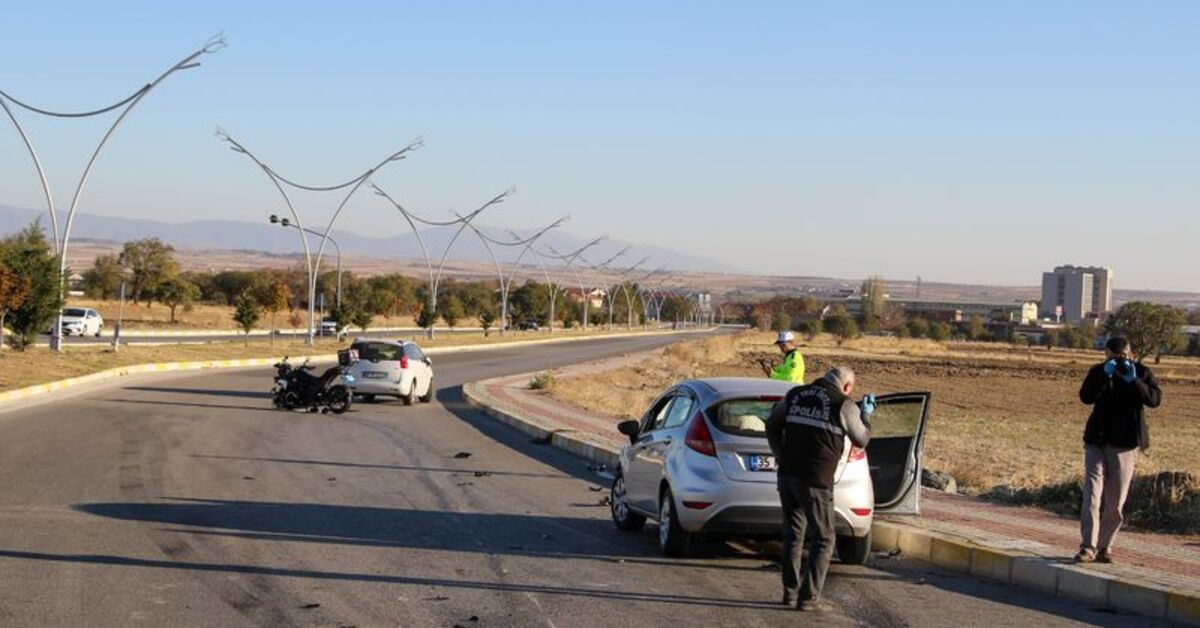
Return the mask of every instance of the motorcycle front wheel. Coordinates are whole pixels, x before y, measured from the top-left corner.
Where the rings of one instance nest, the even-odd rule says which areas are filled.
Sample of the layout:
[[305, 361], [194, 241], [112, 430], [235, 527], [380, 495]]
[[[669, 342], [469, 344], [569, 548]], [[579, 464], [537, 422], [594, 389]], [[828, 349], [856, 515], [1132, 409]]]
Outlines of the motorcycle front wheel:
[[352, 395], [350, 391], [346, 386], [338, 385], [330, 388], [327, 394], [328, 403], [327, 404], [328, 409], [335, 414], [342, 414], [349, 410], [352, 403]]

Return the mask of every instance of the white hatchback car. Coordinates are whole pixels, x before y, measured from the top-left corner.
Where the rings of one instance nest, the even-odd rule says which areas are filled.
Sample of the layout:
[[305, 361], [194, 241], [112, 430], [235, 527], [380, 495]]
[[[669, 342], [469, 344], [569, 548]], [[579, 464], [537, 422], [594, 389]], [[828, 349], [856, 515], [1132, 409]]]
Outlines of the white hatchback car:
[[[660, 550], [669, 555], [683, 555], [693, 536], [779, 536], [783, 514], [776, 486], [776, 465], [766, 439], [765, 423], [773, 407], [794, 385], [790, 383], [760, 378], [710, 378], [684, 381], [666, 391], [647, 410], [640, 421], [624, 421], [617, 428], [631, 440], [623, 449], [613, 482], [611, 498], [612, 518], [619, 529], [639, 530], [648, 518], [658, 522]], [[836, 548], [842, 562], [862, 564], [869, 556], [871, 524], [874, 514], [918, 514], [923, 435], [931, 397], [927, 391], [877, 396], [877, 408], [871, 418], [872, 438], [865, 451], [847, 443], [835, 476], [834, 497]]]
[[62, 335], [73, 335], [82, 336], [87, 335], [99, 337], [103, 328], [103, 320], [101, 316], [94, 308], [63, 308], [62, 313]]
[[432, 360], [413, 342], [355, 338], [350, 349], [356, 351], [359, 359], [349, 368], [354, 380], [349, 385], [353, 393], [361, 396], [364, 401], [371, 402], [377, 396], [392, 396], [400, 398], [406, 405], [412, 405], [418, 400], [424, 403], [432, 401], [434, 392]]

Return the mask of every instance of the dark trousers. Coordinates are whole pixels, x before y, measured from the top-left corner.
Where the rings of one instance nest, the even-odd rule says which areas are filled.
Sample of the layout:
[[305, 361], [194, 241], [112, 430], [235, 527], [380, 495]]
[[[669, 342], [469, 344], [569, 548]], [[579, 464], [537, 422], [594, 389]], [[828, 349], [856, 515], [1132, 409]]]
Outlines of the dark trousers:
[[[833, 552], [835, 539], [835, 518], [832, 489], [811, 487], [799, 479], [781, 476], [778, 480], [778, 489], [780, 494], [783, 513], [782, 577], [785, 596], [794, 600], [799, 594], [799, 601], [819, 600]], [[807, 541], [810, 559], [804, 565], [803, 578], [801, 582], [801, 560], [803, 548]]]

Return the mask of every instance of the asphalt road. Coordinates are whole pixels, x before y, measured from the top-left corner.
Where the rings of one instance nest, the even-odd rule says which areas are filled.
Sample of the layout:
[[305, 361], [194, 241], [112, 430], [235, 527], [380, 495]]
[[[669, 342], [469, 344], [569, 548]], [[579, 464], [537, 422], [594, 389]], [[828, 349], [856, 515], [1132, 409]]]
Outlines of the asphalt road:
[[[405, 407], [395, 402], [360, 404], [344, 417], [271, 411], [266, 394], [269, 371], [247, 370], [160, 377], [0, 415], [0, 625], [439, 626], [784, 625], [812, 619], [778, 605], [778, 573], [769, 552], [709, 542], [697, 558], [670, 561], [657, 555], [654, 525], [638, 533], [618, 532], [609, 522], [598, 475], [582, 460], [530, 440], [464, 406], [459, 385], [466, 381], [594, 358], [670, 342], [663, 338], [634, 338], [436, 357], [439, 390], [434, 404]], [[819, 621], [835, 625], [1148, 625], [1145, 621], [937, 571], [924, 563], [882, 558], [870, 567], [834, 566], [827, 592], [837, 611]]]

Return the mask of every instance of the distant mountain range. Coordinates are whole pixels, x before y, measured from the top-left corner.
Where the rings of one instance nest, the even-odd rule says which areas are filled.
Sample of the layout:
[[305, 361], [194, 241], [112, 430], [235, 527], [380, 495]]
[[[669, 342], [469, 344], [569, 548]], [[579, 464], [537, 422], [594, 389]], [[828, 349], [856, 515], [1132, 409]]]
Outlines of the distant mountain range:
[[[82, 239], [119, 242], [155, 236], [180, 249], [250, 250], [278, 254], [302, 253], [302, 245], [295, 230], [269, 224], [227, 220], [204, 220], [176, 223], [154, 220], [113, 217], [78, 213], [72, 231], [72, 240]], [[636, 244], [613, 239], [606, 239], [585, 254], [589, 262], [600, 263], [627, 245], [632, 249], [613, 265], [619, 268], [646, 257], [650, 258], [643, 267], [648, 271], [660, 267], [681, 271], [732, 273], [739, 270], [714, 260], [684, 254], [663, 246]], [[389, 237], [372, 237], [335, 229], [331, 234], [345, 254], [378, 258], [422, 258], [420, 246], [414, 234]], [[48, 216], [42, 211], [0, 205], [0, 234], [13, 233], [40, 218], [48, 231]], [[455, 243], [450, 259], [491, 262], [491, 258], [478, 238], [468, 231], [463, 233]], [[543, 251], [549, 246], [562, 253], [571, 252], [590, 241], [557, 229], [547, 234], [537, 245]], [[439, 258], [454, 235], [455, 227], [431, 227], [420, 232], [431, 255]], [[480, 230], [497, 240], [512, 240], [506, 230], [484, 226]], [[496, 248], [501, 261], [515, 257], [514, 251]], [[528, 230], [515, 230], [519, 237], [528, 237], [534, 233]]]

